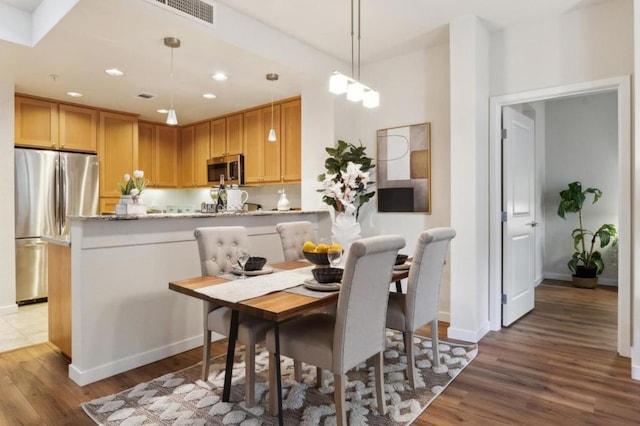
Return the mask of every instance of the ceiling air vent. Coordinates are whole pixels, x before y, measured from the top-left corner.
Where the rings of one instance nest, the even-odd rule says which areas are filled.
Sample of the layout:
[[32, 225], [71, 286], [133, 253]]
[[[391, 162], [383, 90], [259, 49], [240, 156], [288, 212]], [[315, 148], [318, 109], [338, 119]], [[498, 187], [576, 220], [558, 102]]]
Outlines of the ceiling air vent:
[[157, 96], [158, 95], [146, 93], [140, 93], [136, 95], [136, 98], [143, 99], [151, 99]]
[[181, 15], [194, 18], [199, 22], [215, 27], [215, 4], [210, 0], [146, 0], [149, 2]]

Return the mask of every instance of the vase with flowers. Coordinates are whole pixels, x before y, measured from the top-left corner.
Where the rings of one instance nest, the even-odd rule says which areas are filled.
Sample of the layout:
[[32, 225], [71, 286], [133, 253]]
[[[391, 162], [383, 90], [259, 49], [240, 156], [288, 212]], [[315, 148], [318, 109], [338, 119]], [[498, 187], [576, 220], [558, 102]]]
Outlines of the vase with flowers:
[[334, 243], [340, 243], [346, 251], [351, 243], [360, 237], [361, 228], [357, 220], [359, 216], [361, 206], [370, 200], [376, 192], [368, 189], [374, 182], [370, 180], [370, 170], [374, 168], [373, 160], [366, 155], [366, 147], [356, 145], [339, 140], [336, 147], [325, 149], [329, 156], [325, 161], [326, 172], [319, 175], [317, 180], [323, 184], [323, 188], [317, 191], [323, 193], [322, 200], [334, 209], [334, 218], [332, 228], [332, 238]]
[[124, 183], [121, 182], [117, 183], [120, 190], [121, 196], [119, 203], [116, 206], [116, 214], [146, 214], [146, 205], [145, 207], [140, 196], [148, 184], [148, 179], [144, 178], [144, 172], [140, 170], [134, 170], [132, 177], [129, 173], [124, 175]]

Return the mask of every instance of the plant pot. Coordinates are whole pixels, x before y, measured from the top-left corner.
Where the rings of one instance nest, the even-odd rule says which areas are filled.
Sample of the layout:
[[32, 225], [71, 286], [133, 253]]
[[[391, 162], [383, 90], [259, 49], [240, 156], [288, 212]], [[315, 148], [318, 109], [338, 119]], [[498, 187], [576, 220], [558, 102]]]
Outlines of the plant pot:
[[575, 276], [582, 278], [596, 278], [597, 274], [597, 269], [595, 268], [588, 268], [584, 266], [577, 266], [576, 268], [576, 272]]
[[572, 281], [574, 286], [576, 287], [593, 289], [597, 287], [597, 283], [598, 279], [597, 277], [589, 277], [591, 278], [580, 277], [576, 275], [572, 275]]

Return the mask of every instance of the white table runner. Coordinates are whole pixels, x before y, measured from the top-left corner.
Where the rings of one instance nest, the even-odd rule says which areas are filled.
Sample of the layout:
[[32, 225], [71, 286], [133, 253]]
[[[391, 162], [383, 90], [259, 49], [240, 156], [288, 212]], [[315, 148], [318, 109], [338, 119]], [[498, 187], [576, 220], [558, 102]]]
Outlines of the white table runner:
[[271, 274], [256, 276], [244, 279], [239, 279], [225, 283], [201, 288], [196, 290], [198, 292], [214, 298], [234, 303], [294, 287], [299, 285], [312, 276], [311, 271], [313, 266], [292, 270], [279, 272], [275, 272]]

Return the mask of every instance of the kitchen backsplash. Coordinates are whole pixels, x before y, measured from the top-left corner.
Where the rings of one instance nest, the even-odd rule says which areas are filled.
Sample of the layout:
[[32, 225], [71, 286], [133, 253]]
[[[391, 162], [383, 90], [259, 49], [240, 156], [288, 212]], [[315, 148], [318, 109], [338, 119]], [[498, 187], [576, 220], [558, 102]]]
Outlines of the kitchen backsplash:
[[[211, 199], [209, 195], [209, 188], [187, 189], [155, 189], [147, 188], [142, 195], [142, 198], [149, 209], [178, 212], [199, 211], [202, 202], [211, 203]], [[286, 184], [284, 185], [275, 185], [255, 187], [241, 187], [241, 189], [246, 190], [249, 195], [248, 202], [262, 205], [263, 210], [271, 210], [276, 208], [280, 195], [278, 192], [281, 188], [285, 189], [288, 198], [292, 209], [301, 207], [301, 193], [300, 184]]]

